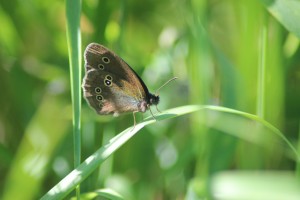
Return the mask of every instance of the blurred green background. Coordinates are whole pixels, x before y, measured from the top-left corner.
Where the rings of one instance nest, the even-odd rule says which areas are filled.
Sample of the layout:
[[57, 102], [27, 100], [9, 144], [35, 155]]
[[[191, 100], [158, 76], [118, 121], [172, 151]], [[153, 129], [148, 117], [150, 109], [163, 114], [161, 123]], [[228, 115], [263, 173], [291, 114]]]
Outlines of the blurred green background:
[[[161, 101], [159, 105], [160, 110], [191, 104], [224, 106], [257, 115], [279, 129], [295, 148], [300, 149], [299, 130], [300, 118], [300, 54], [299, 45], [300, 27], [297, 16], [300, 8], [300, 2], [291, 0], [185, 0], [135, 0], [83, 0], [82, 5], [81, 21], [82, 51], [91, 42], [101, 43], [113, 50], [125, 60], [143, 79], [150, 91], [154, 92], [167, 80], [175, 76], [180, 78], [160, 91]], [[145, 128], [122, 147], [88, 178], [81, 185], [81, 193], [91, 192], [101, 188], [111, 188], [129, 200], [195, 199], [299, 199], [299, 166], [296, 155], [280, 136], [256, 121], [232, 114], [206, 110], [168, 120], [161, 121]], [[65, 1], [52, 1], [32, 0], [26, 1], [0, 0], [0, 199], [38, 199], [63, 178], [73, 169], [72, 113], [69, 64], [66, 34]], [[82, 160], [86, 158], [111, 138], [133, 124], [132, 114], [117, 117], [99, 116], [82, 100]], [[142, 115], [138, 113], [138, 121], [142, 121]]]

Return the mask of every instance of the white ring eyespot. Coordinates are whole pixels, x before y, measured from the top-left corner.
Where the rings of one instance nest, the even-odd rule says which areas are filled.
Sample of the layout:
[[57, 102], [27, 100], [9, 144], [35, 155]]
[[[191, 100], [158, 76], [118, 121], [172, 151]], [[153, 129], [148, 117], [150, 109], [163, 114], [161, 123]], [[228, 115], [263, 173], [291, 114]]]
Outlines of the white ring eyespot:
[[105, 78], [104, 83], [106, 86], [111, 86], [112, 85], [112, 81], [107, 79], [106, 80]]
[[103, 56], [102, 61], [106, 64], [110, 63], [110, 59], [108, 57], [104, 57]]
[[113, 78], [109, 75], [106, 75], [105, 78], [107, 80], [111, 80], [112, 82]]
[[98, 69], [103, 70], [105, 69], [103, 68], [105, 68], [103, 64], [98, 64], [97, 68], [98, 66]]
[[101, 95], [97, 95], [96, 98], [98, 101], [103, 101], [103, 96]]
[[95, 90], [96, 93], [98, 94], [102, 92], [101, 88], [100, 87], [96, 87]]

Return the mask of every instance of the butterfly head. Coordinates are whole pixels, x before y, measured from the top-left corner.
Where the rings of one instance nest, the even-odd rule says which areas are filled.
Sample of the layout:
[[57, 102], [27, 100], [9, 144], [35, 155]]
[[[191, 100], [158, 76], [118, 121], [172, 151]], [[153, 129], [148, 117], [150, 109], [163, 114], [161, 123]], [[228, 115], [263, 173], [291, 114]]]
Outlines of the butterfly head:
[[150, 93], [149, 96], [149, 100], [148, 104], [151, 105], [157, 105], [158, 104], [160, 99], [159, 100], [159, 95], [154, 95]]

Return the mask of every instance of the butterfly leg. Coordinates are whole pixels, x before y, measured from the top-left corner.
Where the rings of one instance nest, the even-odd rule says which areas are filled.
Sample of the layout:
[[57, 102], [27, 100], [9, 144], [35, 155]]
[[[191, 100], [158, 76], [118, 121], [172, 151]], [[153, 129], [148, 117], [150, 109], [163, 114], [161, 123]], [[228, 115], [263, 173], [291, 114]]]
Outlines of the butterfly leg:
[[133, 114], [134, 123], [133, 130], [135, 128], [136, 124], [136, 120], [135, 113], [138, 111], [134, 111]]
[[149, 105], [149, 109], [152, 116], [155, 120], [157, 120], [153, 114], [151, 109]]

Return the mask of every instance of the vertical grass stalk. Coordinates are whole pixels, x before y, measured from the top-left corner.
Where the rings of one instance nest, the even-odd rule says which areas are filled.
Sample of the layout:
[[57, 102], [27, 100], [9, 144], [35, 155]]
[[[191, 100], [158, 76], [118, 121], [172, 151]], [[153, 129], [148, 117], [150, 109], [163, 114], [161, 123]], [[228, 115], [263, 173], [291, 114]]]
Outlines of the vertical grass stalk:
[[299, 126], [298, 135], [298, 142], [297, 149], [298, 155], [297, 153], [296, 168], [296, 176], [298, 181], [300, 181], [300, 155], [299, 157], [300, 153], [300, 122], [299, 120], [299, 124], [298, 128]]
[[[81, 41], [80, 24], [81, 4], [81, 0], [66, 0], [66, 15], [67, 37], [69, 56], [70, 69], [71, 91], [72, 103], [73, 119], [72, 123], [73, 127], [74, 149], [74, 166], [75, 168], [80, 165], [81, 160], [81, 128], [80, 124], [81, 118], [80, 120], [81, 112], [81, 78]], [[80, 197], [80, 189], [79, 184], [76, 188], [76, 193], [78, 200]]]
[[260, 44], [261, 52], [260, 50], [258, 69], [258, 75], [257, 94], [257, 102], [256, 111], [257, 115], [263, 119], [265, 118], [265, 80], [266, 82], [265, 75], [266, 68], [267, 40], [267, 25], [265, 19], [264, 22], [262, 26], [261, 37]]

